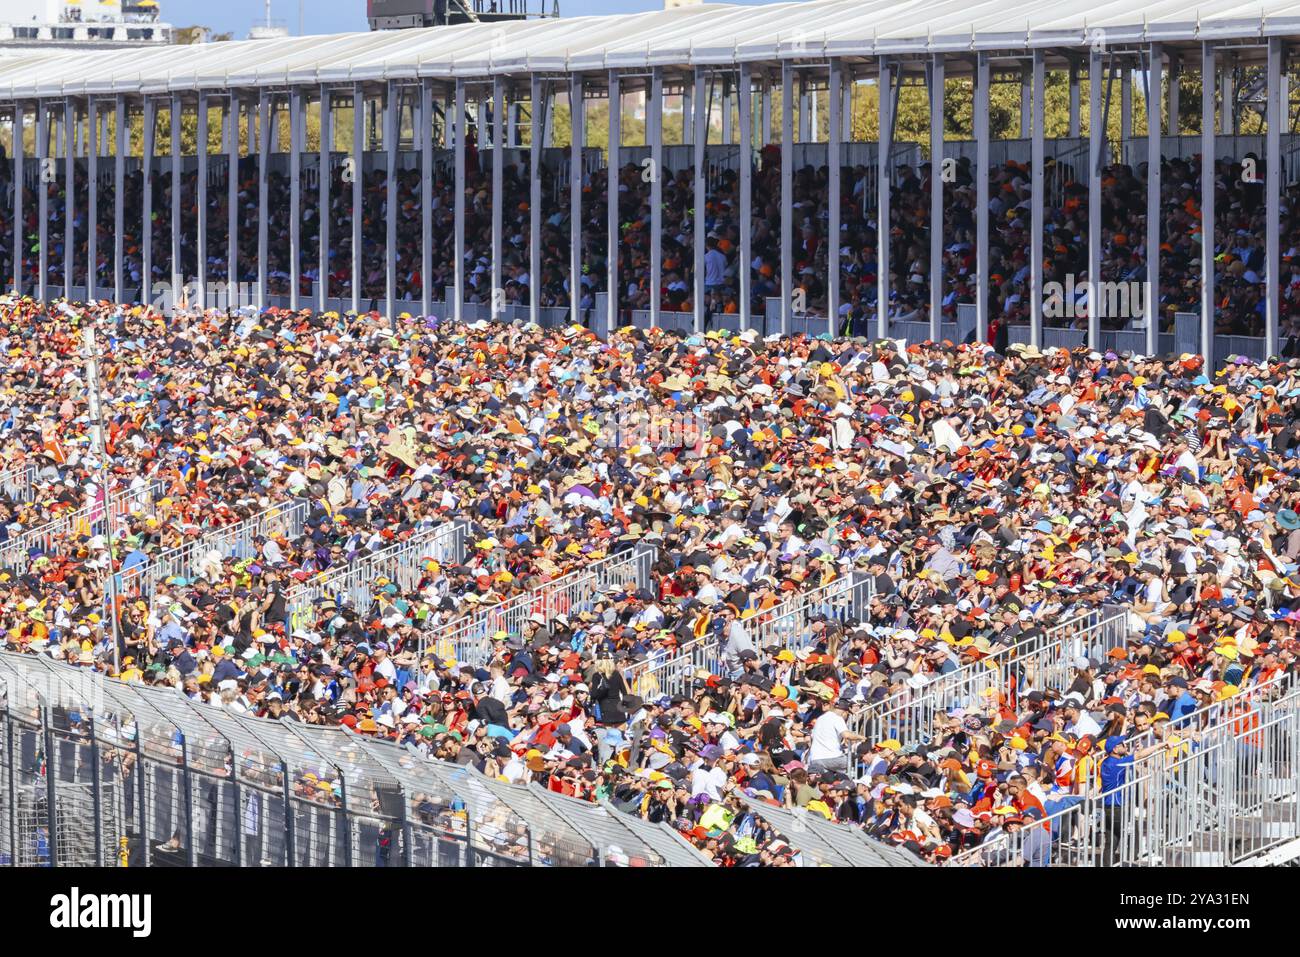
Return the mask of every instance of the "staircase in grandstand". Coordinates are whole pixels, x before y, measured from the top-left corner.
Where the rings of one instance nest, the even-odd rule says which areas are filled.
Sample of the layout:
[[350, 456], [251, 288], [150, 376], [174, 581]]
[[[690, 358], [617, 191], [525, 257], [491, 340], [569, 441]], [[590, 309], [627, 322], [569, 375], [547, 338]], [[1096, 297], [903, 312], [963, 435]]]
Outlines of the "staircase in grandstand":
[[323, 572], [315, 578], [290, 590], [286, 597], [289, 622], [292, 630], [309, 626], [312, 606], [327, 596], [359, 610], [367, 608], [372, 600], [376, 582], [380, 577], [389, 579], [408, 592], [417, 588], [428, 560], [450, 565], [463, 561], [468, 527], [465, 522], [455, 521], [418, 531], [409, 538], [374, 552], [357, 556], [347, 564]]
[[[796, 650], [808, 643], [812, 615], [820, 614], [837, 621], [864, 617], [874, 590], [874, 579], [867, 577], [845, 576], [804, 593], [798, 594], [757, 615], [747, 623], [754, 646], [758, 649], [775, 645]], [[684, 644], [673, 654], [652, 657], [625, 670], [624, 675], [630, 688], [643, 698], [686, 693], [697, 670], [721, 674], [720, 643], [718, 637], [707, 635]]]
[[35, 528], [21, 533], [0, 544], [0, 567], [14, 567], [26, 561], [34, 548], [45, 554], [55, 548], [66, 536], [87, 535], [92, 537], [107, 534], [110, 515], [115, 523], [126, 515], [148, 512], [164, 494], [168, 484], [164, 481], [156, 480], [136, 487], [116, 491], [109, 496], [107, 509], [102, 500], [86, 505]]
[[918, 688], [907, 688], [849, 718], [850, 730], [872, 741], [896, 739], [905, 747], [929, 743], [936, 717], [958, 707], [982, 707], [987, 692], [1004, 692], [1014, 688], [1057, 688], [1068, 684], [1073, 672], [1072, 660], [1081, 654], [1100, 660], [1113, 648], [1123, 647], [1128, 634], [1128, 612], [1119, 609], [1102, 607], [1079, 615], [1008, 647], [990, 653], [951, 672], [931, 676], [931, 680]]
[[601, 595], [613, 589], [648, 587], [651, 582], [650, 573], [658, 552], [655, 546], [641, 543], [629, 551], [616, 553], [501, 603], [469, 613], [447, 624], [422, 633], [419, 653], [421, 657], [428, 653], [475, 665], [485, 664], [492, 654], [492, 636], [499, 631], [518, 636], [529, 618], [537, 613], [548, 621], [558, 615], [571, 615], [591, 610]]
[[34, 464], [24, 464], [0, 472], [0, 492], [10, 501], [18, 503], [25, 503], [31, 500], [38, 470]]
[[258, 555], [256, 537], [282, 534], [290, 540], [301, 536], [311, 504], [303, 498], [276, 504], [244, 520], [206, 532], [197, 538], [161, 552], [149, 562], [135, 565], [118, 575], [118, 594], [146, 598], [152, 595], [157, 584], [172, 578], [192, 579], [198, 576], [201, 565], [211, 553], [216, 552], [223, 559], [248, 559]]

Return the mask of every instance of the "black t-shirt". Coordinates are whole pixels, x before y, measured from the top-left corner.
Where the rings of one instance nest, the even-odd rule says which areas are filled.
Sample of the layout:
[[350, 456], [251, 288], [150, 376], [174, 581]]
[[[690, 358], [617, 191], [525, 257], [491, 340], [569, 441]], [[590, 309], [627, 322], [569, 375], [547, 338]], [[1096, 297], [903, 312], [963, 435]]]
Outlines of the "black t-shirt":
[[472, 714], [472, 718], [488, 724], [495, 724], [504, 727], [508, 726], [508, 718], [506, 708], [497, 698], [485, 697], [478, 701]]

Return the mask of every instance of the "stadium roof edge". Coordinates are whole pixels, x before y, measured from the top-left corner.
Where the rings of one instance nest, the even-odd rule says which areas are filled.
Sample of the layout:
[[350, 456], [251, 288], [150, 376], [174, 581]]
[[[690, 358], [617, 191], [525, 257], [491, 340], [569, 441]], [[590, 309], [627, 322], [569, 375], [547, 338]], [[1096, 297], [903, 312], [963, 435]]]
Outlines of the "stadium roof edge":
[[758, 6], [714, 4], [641, 13], [245, 41], [105, 52], [89, 57], [80, 52], [31, 53], [0, 59], [0, 100], [188, 92], [200, 90], [415, 79], [419, 77], [478, 78], [540, 70], [578, 72], [760, 61], [911, 55], [1166, 42], [1253, 41], [1284, 34], [1300, 36], [1300, 0], [1207, 0], [1193, 8], [1183, 0], [1102, 0], [1086, 9], [1070, 0], [809, 0]]

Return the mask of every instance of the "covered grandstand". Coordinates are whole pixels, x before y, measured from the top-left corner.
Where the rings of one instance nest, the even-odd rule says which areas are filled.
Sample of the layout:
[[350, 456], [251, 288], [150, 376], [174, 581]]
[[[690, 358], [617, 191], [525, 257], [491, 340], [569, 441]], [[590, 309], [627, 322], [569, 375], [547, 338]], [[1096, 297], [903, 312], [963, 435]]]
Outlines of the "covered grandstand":
[[[866, 332], [922, 338], [985, 338], [1000, 324], [1010, 341], [1156, 352], [1275, 355], [1285, 340], [1282, 197], [1289, 170], [1288, 38], [1300, 35], [1300, 6], [1291, 3], [1125, 4], [871, 2], [817, 0], [757, 7], [709, 5], [627, 16], [558, 19], [109, 53], [92, 61], [71, 53], [23, 53], [0, 65], [0, 111], [35, 136], [5, 164], [12, 196], [3, 230], [5, 268], [15, 288], [41, 296], [243, 304], [345, 309], [528, 320], [548, 325], [579, 318], [600, 331], [619, 325], [756, 328], [764, 332]], [[1261, 262], [1248, 261], [1255, 290], [1242, 298], [1215, 285], [1242, 282], [1213, 244], [1196, 241], [1190, 257], [1200, 308], [1171, 294], [1161, 255], [1184, 224], [1162, 211], [1161, 159], [1218, 156], [1231, 179], [1244, 152], [1260, 165]], [[899, 89], [917, 82], [931, 91], [930, 164], [956, 157], [978, 172], [969, 187], [970, 241], [953, 233], [952, 187], [922, 193], [915, 217], [946, 229], [922, 228], [910, 251], [905, 240], [875, 244], [876, 223], [887, 222], [920, 151], [893, 140]], [[1144, 236], [1125, 240], [1138, 256], [1112, 277], [1148, 283], [1156, 294], [1111, 316], [1100, 292], [1117, 232], [1102, 220], [1104, 179], [1113, 160], [1133, 170], [1146, 162]], [[1086, 187], [1078, 273], [1097, 284], [1097, 307], [1064, 328], [1043, 312], [1058, 224], [1046, 219], [1062, 188]], [[990, 170], [1009, 161], [1025, 172], [1023, 281], [1007, 292], [992, 260]], [[607, 98], [611, 149], [587, 149], [582, 108], [570, 110], [569, 146], [554, 147], [556, 103], [587, 104]], [[989, 92], [995, 82], [1021, 84], [1021, 140], [990, 140]], [[944, 121], [944, 77], [971, 78], [973, 139], [958, 142]], [[1215, 165], [1195, 162], [1194, 219], [1214, 223], [1230, 214]], [[1045, 137], [1044, 94], [1048, 73], [1069, 73], [1069, 138]], [[1197, 136], [1181, 136], [1178, 75], [1200, 74], [1205, 91]], [[873, 143], [851, 141], [853, 102], [878, 97], [883, 134]], [[724, 244], [735, 309], [713, 308], [711, 244]], [[1133, 139], [1132, 85], [1164, 92], [1147, 98], [1148, 134]], [[813, 189], [822, 207], [804, 221], [802, 167], [825, 170]], [[1107, 143], [1102, 116], [1115, 95], [1125, 106], [1119, 143]], [[644, 144], [627, 141], [627, 103], [645, 104]], [[1239, 105], [1248, 100], [1265, 121], [1260, 136], [1240, 136]], [[804, 272], [837, 277], [811, 305], [801, 293]], [[683, 146], [664, 144], [664, 115], [681, 119]], [[824, 238], [866, 235], [870, 255]], [[321, 130], [319, 150], [306, 151], [309, 112]], [[629, 206], [646, 212], [645, 230], [628, 229]], [[759, 245], [762, 220], [770, 221], [770, 263]], [[973, 252], [958, 284], [951, 255]], [[342, 151], [346, 121], [361, 152]], [[734, 245], [719, 225], [728, 215], [738, 226]], [[128, 131], [138, 113], [144, 119], [138, 144]], [[854, 273], [848, 259], [872, 260]]]

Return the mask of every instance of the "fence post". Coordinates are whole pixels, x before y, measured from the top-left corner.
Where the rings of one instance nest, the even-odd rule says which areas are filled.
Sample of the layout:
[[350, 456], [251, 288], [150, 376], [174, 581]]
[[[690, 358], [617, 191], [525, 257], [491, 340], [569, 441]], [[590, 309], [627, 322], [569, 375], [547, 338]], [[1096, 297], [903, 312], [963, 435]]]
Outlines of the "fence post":
[[[232, 759], [231, 772], [232, 799], [234, 815], [233, 829], [234, 833], [234, 863], [236, 867], [243, 867], [243, 818], [242, 797], [238, 772], [238, 763], [232, 746], [230, 750]], [[259, 817], [264, 818], [266, 813], [259, 808]]]
[[293, 809], [291, 795], [291, 785], [288, 764], [282, 760], [281, 767], [282, 779], [284, 783], [283, 793], [284, 801], [284, 814], [286, 834], [286, 867], [296, 867], [296, 857], [295, 840], [296, 824], [293, 814]]
[[40, 714], [43, 734], [47, 799], [47, 840], [51, 867], [59, 867], [57, 838], [58, 826], [56, 805], [55, 760], [53, 745], [53, 735], [47, 704], [41, 703]]
[[181, 778], [184, 789], [184, 817], [187, 835], [187, 854], [188, 864], [191, 868], [197, 866], [193, 820], [193, 804], [195, 797], [188, 758], [188, 743], [185, 734], [181, 731]]
[[335, 765], [339, 775], [339, 788], [343, 811], [344, 845], [345, 852], [344, 857], [344, 866], [349, 867], [354, 866], [353, 842], [354, 831], [352, 825], [352, 819], [348, 799], [348, 793], [345, 776], [342, 768]]
[[137, 722], [135, 738], [136, 766], [136, 775], [138, 783], [138, 795], [137, 802], [139, 818], [139, 837], [141, 844], [143, 866], [148, 868], [151, 858], [148, 828], [148, 819], [146, 797], [147, 792], [145, 766], [144, 758], [142, 753], [140, 728]]
[[17, 824], [16, 813], [18, 798], [16, 787], [16, 776], [14, 762], [15, 758], [13, 743], [13, 725], [12, 714], [6, 706], [5, 715], [5, 722], [6, 728], [5, 735], [8, 799], [8, 822], [10, 859], [11, 865], [17, 865], [18, 859]]
[[90, 733], [92, 784], [92, 798], [94, 818], [94, 834], [95, 866], [103, 866], [103, 802], [101, 793], [102, 775], [101, 777], [100, 759], [93, 714], [88, 714], [87, 721]]

